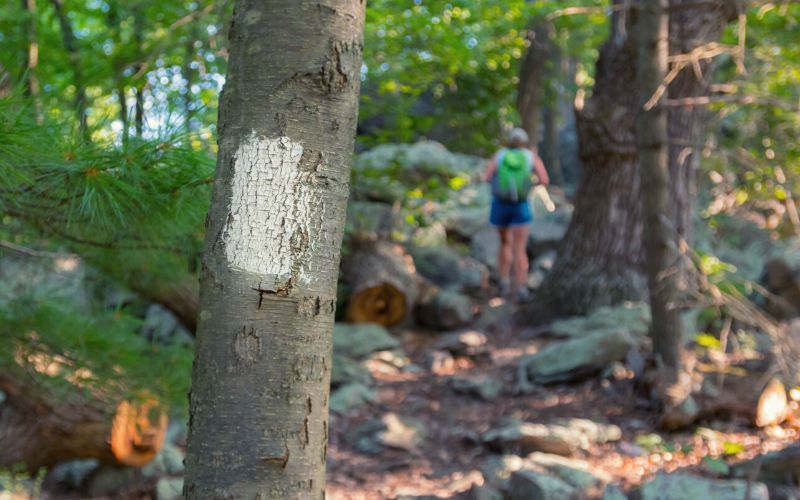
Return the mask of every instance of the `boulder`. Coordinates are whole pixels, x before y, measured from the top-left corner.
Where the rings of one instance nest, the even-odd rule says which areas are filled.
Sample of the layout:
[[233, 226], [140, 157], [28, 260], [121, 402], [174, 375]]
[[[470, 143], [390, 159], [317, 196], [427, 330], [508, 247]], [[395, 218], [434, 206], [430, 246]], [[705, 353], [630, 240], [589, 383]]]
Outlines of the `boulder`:
[[625, 331], [636, 337], [644, 337], [648, 335], [651, 320], [649, 307], [646, 303], [634, 302], [627, 302], [621, 305], [600, 307], [587, 316], [574, 317], [555, 321], [550, 328], [550, 334], [559, 337], [583, 337], [591, 333], [615, 331]]
[[486, 484], [501, 490], [507, 490], [512, 473], [522, 469], [525, 465], [524, 461], [520, 456], [512, 454], [505, 454], [498, 456], [494, 456], [490, 458], [482, 465], [480, 469], [485, 479]]
[[429, 280], [440, 288], [453, 290], [459, 292], [477, 292], [488, 287], [489, 271], [484, 264], [472, 258], [460, 255], [456, 250], [447, 246], [414, 246], [410, 250], [418, 273]]
[[369, 382], [372, 378], [371, 374], [362, 361], [354, 359], [344, 354], [334, 352], [333, 361], [333, 365], [331, 373], [331, 387], [336, 388], [349, 383], [360, 383], [364, 384]]
[[348, 440], [353, 443], [353, 448], [361, 453], [372, 455], [377, 454], [386, 448], [391, 448], [409, 451], [416, 449], [425, 438], [427, 430], [424, 424], [420, 421], [411, 417], [401, 416], [394, 413], [388, 413], [381, 418], [369, 420], [361, 424], [348, 433]]
[[565, 458], [564, 456], [535, 452], [525, 457], [526, 464], [532, 464], [545, 470], [549, 473], [558, 477], [575, 488], [579, 492], [581, 498], [596, 497], [606, 484], [612, 480], [611, 476], [600, 471], [593, 471], [588, 462], [581, 460]]
[[333, 344], [334, 356], [340, 355], [356, 359], [363, 359], [373, 352], [392, 349], [399, 347], [400, 343], [397, 338], [393, 337], [386, 328], [376, 324], [364, 323], [355, 324], [351, 323], [336, 323], [333, 332]]
[[477, 485], [473, 485], [472, 488], [465, 493], [458, 497], [464, 500], [504, 500], [503, 492], [493, 487], [486, 485], [481, 486]]
[[468, 329], [445, 334], [434, 343], [434, 349], [450, 352], [453, 356], [473, 357], [489, 355], [486, 347], [487, 339], [486, 335], [476, 330]]
[[565, 235], [569, 224], [549, 218], [534, 217], [531, 227], [527, 244], [527, 251], [529, 255], [536, 256], [556, 249], [558, 245]]
[[360, 383], [355, 382], [344, 385], [333, 392], [330, 398], [329, 407], [331, 413], [341, 415], [349, 412], [369, 404], [377, 402], [377, 395], [374, 390]]
[[492, 227], [487, 227], [474, 234], [470, 242], [470, 255], [477, 260], [483, 263], [493, 270], [497, 270], [498, 260], [498, 254], [500, 247], [500, 240], [499, 235], [496, 229]]
[[520, 362], [522, 367], [530, 382], [539, 383], [566, 382], [579, 379], [601, 371], [612, 363], [623, 359], [630, 349], [636, 345], [634, 338], [626, 331], [600, 331], [581, 337], [574, 338], [547, 346], [538, 353], [524, 357]]
[[182, 493], [184, 482], [184, 478], [173, 478], [163, 477], [165, 478], [160, 478], [156, 484], [155, 496], [155, 500], [181, 500], [183, 497]]
[[134, 467], [105, 465], [101, 465], [92, 471], [87, 478], [85, 494], [91, 497], [98, 497], [113, 496], [123, 489], [139, 482], [143, 479], [140, 469]]
[[490, 430], [482, 436], [482, 441], [492, 448], [508, 452], [516, 452], [527, 454], [537, 451], [556, 455], [569, 456], [580, 450], [588, 450], [594, 443], [603, 443], [620, 440], [622, 431], [616, 425], [600, 424], [584, 419], [568, 419], [555, 424], [548, 425], [511, 420], [497, 428]]
[[170, 443], [166, 443], [153, 460], [142, 468], [142, 472], [145, 477], [151, 477], [165, 475], [178, 475], [183, 473], [185, 468], [184, 463], [185, 454], [181, 449]]
[[473, 319], [473, 301], [465, 295], [451, 290], [438, 290], [423, 295], [417, 308], [415, 317], [419, 324], [438, 330], [450, 330], [464, 326]]
[[363, 201], [351, 201], [347, 207], [347, 216], [345, 228], [346, 239], [354, 238], [361, 240], [379, 240], [388, 239], [397, 224], [395, 210], [392, 205], [386, 203]]
[[513, 473], [511, 475], [507, 497], [510, 500], [573, 500], [579, 492], [576, 489], [559, 478], [545, 474], [536, 472], [529, 470], [521, 470]]
[[757, 482], [751, 482], [748, 486], [748, 481], [742, 479], [724, 480], [717, 480], [689, 475], [684, 473], [669, 474], [658, 474], [655, 479], [641, 486], [639, 493], [641, 500], [673, 500], [696, 499], [731, 500], [740, 500], [746, 498], [753, 500], [769, 500], [769, 493], [765, 484]]
[[497, 379], [487, 376], [479, 377], [451, 377], [448, 382], [450, 387], [455, 393], [467, 395], [483, 399], [488, 401], [496, 398], [500, 393], [502, 389], [502, 383]]
[[604, 492], [603, 490], [602, 500], [628, 500], [628, 496], [617, 486], [612, 484], [606, 486]]

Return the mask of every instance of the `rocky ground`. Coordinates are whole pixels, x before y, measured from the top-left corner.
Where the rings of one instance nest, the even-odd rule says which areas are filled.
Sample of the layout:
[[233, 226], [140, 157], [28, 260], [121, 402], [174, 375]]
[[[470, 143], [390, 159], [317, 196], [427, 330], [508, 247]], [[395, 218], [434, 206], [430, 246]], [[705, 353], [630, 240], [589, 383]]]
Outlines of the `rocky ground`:
[[[541, 355], [569, 341], [540, 336], [543, 332], [514, 328], [508, 320], [514, 306], [494, 297], [481, 303], [481, 316], [474, 328], [446, 334], [406, 330], [381, 342], [371, 341], [378, 349], [398, 345], [365, 357], [370, 381], [345, 383], [333, 393], [328, 499], [445, 498], [479, 499], [578, 498], [624, 498], [641, 487], [641, 498], [710, 498], [744, 498], [749, 487], [751, 498], [768, 498], [764, 484], [726, 479], [734, 463], [782, 448], [797, 438], [798, 423], [792, 414], [783, 425], [757, 430], [744, 420], [712, 420], [700, 422], [700, 426], [672, 434], [657, 431], [657, 413], [634, 382], [631, 367], [636, 359], [609, 361], [595, 376], [568, 383], [520, 387], [520, 366], [530, 374], [532, 365], [552, 374], [566, 366], [542, 366]], [[617, 329], [640, 341], [647, 327], [642, 308], [634, 306], [606, 316]], [[559, 333], [576, 327], [602, 333], [602, 316], [599, 324], [561, 322], [543, 333]], [[378, 328], [371, 335], [380, 337]]]

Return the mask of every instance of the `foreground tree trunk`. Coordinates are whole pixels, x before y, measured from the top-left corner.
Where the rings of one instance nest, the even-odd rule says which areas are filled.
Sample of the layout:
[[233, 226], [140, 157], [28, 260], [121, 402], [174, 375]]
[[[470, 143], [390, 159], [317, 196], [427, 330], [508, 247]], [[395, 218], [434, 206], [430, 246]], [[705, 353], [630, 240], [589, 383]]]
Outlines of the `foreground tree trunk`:
[[[639, 191], [638, 157], [634, 140], [637, 94], [631, 86], [637, 72], [636, 47], [628, 9], [614, 12], [609, 39], [601, 49], [593, 94], [582, 110], [576, 110], [580, 154], [583, 170], [576, 196], [575, 212], [569, 229], [559, 250], [559, 257], [537, 294], [537, 299], [524, 315], [529, 318], [583, 314], [599, 306], [630, 300], [646, 300], [648, 296], [642, 235], [644, 222]], [[670, 220], [679, 236], [691, 241], [692, 194], [695, 190], [694, 163], [697, 159], [694, 146], [703, 142], [705, 113], [686, 107], [671, 109], [668, 116], [669, 141], [683, 145], [680, 150], [670, 147]], [[736, 13], [736, 3], [723, 1], [695, 2], [688, 0], [673, 0], [670, 9], [670, 21], [676, 43], [670, 46], [670, 54], [683, 54], [718, 40], [726, 24]], [[683, 68], [669, 88], [670, 99], [707, 94], [711, 73], [710, 60], [702, 59], [703, 78], [699, 79], [690, 64]]]
[[349, 185], [349, 167], [356, 125], [365, 2], [343, 0], [237, 0], [230, 35], [230, 57], [226, 85], [220, 100], [219, 154], [204, 255], [196, 355], [190, 404], [190, 421], [184, 497], [188, 499], [223, 498], [300, 499], [324, 497], [328, 429], [328, 400], [337, 273]]
[[35, 471], [41, 467], [51, 467], [62, 461], [83, 458], [95, 458], [103, 463], [119, 465], [141, 466], [153, 459], [163, 445], [167, 427], [167, 417], [154, 400], [136, 401], [88, 399], [79, 386], [73, 392], [56, 396], [46, 391], [41, 384], [23, 384], [20, 377], [0, 370], [0, 388], [7, 398], [0, 406], [0, 469], [22, 464], [30, 471]]

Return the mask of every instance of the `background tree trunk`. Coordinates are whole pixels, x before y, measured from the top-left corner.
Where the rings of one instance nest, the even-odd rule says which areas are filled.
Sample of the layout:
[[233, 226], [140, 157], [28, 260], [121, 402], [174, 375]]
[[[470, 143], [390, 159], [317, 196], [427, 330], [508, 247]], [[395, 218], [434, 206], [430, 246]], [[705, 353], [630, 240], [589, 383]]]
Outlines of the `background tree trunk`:
[[638, 19], [639, 50], [637, 80], [639, 99], [636, 134], [640, 166], [642, 200], [644, 211], [644, 241], [652, 323], [650, 328], [654, 352], [660, 372], [659, 395], [666, 406], [677, 405], [685, 399], [678, 396], [679, 391], [667, 390], [678, 383], [683, 338], [681, 317], [678, 307], [680, 270], [681, 266], [674, 233], [669, 222], [669, 172], [667, 116], [659, 90], [664, 83], [668, 68], [669, 19], [667, 12], [669, 0], [642, 2]]
[[230, 55], [227, 81], [220, 100], [219, 153], [204, 255], [198, 332], [190, 407], [190, 427], [184, 498], [323, 498], [328, 431], [328, 391], [332, 358], [332, 333], [339, 259], [349, 185], [349, 167], [356, 126], [365, 1], [237, 0], [230, 33]]
[[63, 4], [63, 0], [52, 0], [60, 26], [64, 46], [68, 54], [73, 70], [75, 90], [75, 110], [78, 118], [79, 130], [86, 141], [90, 140], [90, 134], [87, 125], [87, 110], [88, 102], [77, 40], [64, 8]]
[[[585, 313], [597, 307], [627, 300], [647, 300], [644, 250], [642, 244], [643, 217], [639, 193], [638, 159], [634, 138], [637, 93], [629, 86], [635, 79], [637, 65], [635, 41], [631, 35], [630, 12], [624, 9], [613, 13], [609, 39], [601, 49], [596, 71], [594, 92], [582, 110], [576, 110], [580, 157], [583, 168], [576, 196], [575, 210], [570, 227], [561, 245], [556, 263], [537, 293], [537, 299], [521, 317], [542, 320], [548, 317]], [[670, 148], [670, 220], [678, 234], [685, 238], [691, 235], [692, 200], [695, 186], [696, 155], [685, 147], [703, 142], [705, 113], [687, 107], [669, 111], [669, 142], [685, 144], [679, 149]], [[719, 39], [725, 24], [736, 15], [734, 2], [697, 2], [677, 0], [671, 3], [670, 14], [671, 28], [680, 30], [682, 43], [678, 46], [670, 44], [670, 54], [685, 53]], [[703, 82], [698, 80], [690, 65], [680, 73], [669, 89], [671, 99], [705, 93], [713, 67], [706, 62]]]
[[548, 23], [543, 23], [529, 29], [528, 36], [530, 44], [521, 65], [517, 99], [517, 110], [521, 120], [521, 127], [528, 133], [531, 144], [538, 144], [540, 132], [541, 99], [542, 101], [545, 69], [545, 63], [549, 55], [551, 47], [550, 36], [553, 27]]

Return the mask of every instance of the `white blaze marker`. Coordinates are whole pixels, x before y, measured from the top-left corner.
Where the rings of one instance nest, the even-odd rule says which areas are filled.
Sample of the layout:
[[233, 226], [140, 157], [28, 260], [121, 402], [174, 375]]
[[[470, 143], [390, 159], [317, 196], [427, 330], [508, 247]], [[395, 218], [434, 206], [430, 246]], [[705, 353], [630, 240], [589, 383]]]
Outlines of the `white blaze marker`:
[[285, 285], [291, 275], [296, 259], [301, 257], [314, 235], [310, 234], [309, 226], [312, 219], [313, 193], [308, 184], [302, 181], [303, 172], [298, 168], [303, 152], [303, 146], [287, 137], [273, 138], [258, 137], [255, 132], [241, 143], [234, 157], [231, 209], [222, 232], [222, 237], [228, 262], [234, 268], [274, 278], [276, 286]]

